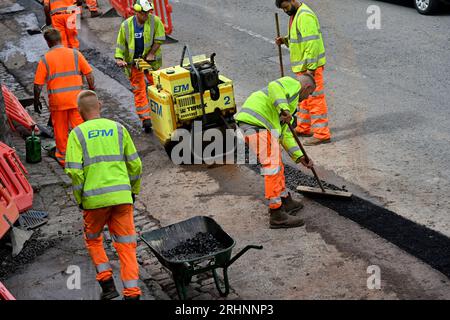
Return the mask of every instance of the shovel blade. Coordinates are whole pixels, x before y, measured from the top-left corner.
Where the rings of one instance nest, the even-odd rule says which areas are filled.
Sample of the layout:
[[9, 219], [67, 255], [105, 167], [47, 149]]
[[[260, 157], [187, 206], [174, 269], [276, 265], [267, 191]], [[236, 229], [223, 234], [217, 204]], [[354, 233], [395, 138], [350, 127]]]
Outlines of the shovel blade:
[[324, 193], [320, 188], [316, 188], [304, 186], [298, 186], [296, 189], [302, 193], [311, 194], [317, 196], [325, 196], [338, 197], [350, 199], [352, 197], [352, 193], [343, 191], [335, 190], [330, 190], [326, 189]]
[[25, 243], [30, 239], [33, 234], [33, 231], [28, 231], [20, 229], [16, 227], [12, 227], [10, 231], [10, 235], [12, 247], [12, 256], [15, 257], [21, 252], [23, 248]]

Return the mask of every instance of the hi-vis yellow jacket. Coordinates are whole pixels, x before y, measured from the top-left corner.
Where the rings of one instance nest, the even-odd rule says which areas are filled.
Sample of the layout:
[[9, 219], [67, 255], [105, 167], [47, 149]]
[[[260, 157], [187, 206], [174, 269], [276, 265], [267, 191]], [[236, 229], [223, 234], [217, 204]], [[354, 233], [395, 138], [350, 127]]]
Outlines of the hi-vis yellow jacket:
[[[115, 57], [123, 60], [129, 64], [133, 62], [134, 53], [135, 51], [134, 23], [135, 15], [127, 19], [122, 23], [118, 34], [115, 53]], [[143, 57], [145, 57], [149, 52], [154, 43], [154, 42], [162, 44], [165, 39], [165, 31], [164, 26], [159, 17], [149, 13], [149, 17], [144, 25], [144, 48]], [[155, 52], [156, 60], [150, 64], [155, 71], [160, 68], [162, 64], [162, 53], [161, 47]], [[129, 74], [129, 68], [125, 69]]]
[[234, 117], [238, 124], [241, 122], [270, 130], [272, 134], [278, 138], [284, 148], [292, 159], [297, 162], [303, 155], [293, 136], [287, 125], [280, 123], [280, 114], [282, 109], [287, 110], [293, 115], [296, 113], [299, 100], [299, 93], [301, 86], [298, 80], [291, 77], [284, 77], [277, 80], [270, 82], [267, 87], [251, 94], [249, 98], [245, 101], [241, 109]]
[[73, 192], [78, 204], [82, 204], [85, 209], [94, 209], [123, 204], [133, 204], [131, 193], [139, 194], [142, 169], [142, 164], [128, 131], [119, 123], [106, 119], [99, 118], [87, 121], [73, 129], [69, 136], [66, 153], [65, 171], [72, 180]]
[[314, 70], [326, 64], [325, 50], [319, 22], [315, 13], [304, 3], [301, 4], [294, 18], [287, 37], [285, 44], [289, 47], [290, 51], [291, 68], [294, 73], [302, 72], [308, 70]]

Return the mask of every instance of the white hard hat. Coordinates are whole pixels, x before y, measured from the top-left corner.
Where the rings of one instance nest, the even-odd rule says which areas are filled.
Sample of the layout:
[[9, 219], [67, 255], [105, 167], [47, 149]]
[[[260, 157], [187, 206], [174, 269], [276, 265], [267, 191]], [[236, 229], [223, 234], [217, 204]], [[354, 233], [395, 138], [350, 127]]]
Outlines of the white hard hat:
[[150, 1], [146, 0], [137, 0], [134, 6], [134, 9], [139, 12], [142, 11], [147, 12], [151, 10], [153, 10], [153, 6]]

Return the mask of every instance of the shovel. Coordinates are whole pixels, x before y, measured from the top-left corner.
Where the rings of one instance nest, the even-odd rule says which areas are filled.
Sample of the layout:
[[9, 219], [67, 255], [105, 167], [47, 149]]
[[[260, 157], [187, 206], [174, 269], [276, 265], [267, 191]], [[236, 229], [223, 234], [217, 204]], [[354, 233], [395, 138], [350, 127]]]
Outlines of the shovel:
[[[323, 196], [329, 196], [345, 198], [351, 198], [353, 193], [342, 191], [330, 190], [326, 190], [323, 186], [321, 180], [320, 180], [314, 167], [311, 167], [311, 169], [317, 182], [318, 182], [320, 188], [316, 188], [304, 186], [297, 186], [297, 190], [303, 193], [307, 193], [312, 194]], [[302, 152], [304, 156], [306, 161], [309, 162], [309, 158], [307, 155], [305, 150], [298, 137], [291, 124], [288, 123], [289, 128], [293, 136]]]
[[33, 231], [28, 231], [20, 229], [14, 226], [9, 219], [5, 216], [3, 216], [3, 217], [11, 227], [10, 231], [10, 235], [12, 248], [12, 256], [15, 257], [21, 252], [23, 248], [25, 243], [30, 239], [33, 234]]

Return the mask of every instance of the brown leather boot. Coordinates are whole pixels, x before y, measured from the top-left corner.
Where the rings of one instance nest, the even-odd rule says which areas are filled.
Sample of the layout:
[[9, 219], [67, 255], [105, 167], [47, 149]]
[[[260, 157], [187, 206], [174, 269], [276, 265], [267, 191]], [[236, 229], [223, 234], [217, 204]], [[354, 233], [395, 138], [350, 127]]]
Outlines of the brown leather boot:
[[99, 281], [99, 283], [102, 288], [102, 294], [101, 292], [100, 300], [110, 300], [115, 298], [119, 296], [119, 293], [117, 292], [113, 277], [109, 279], [104, 281]]
[[270, 217], [270, 228], [273, 229], [288, 228], [292, 228], [299, 227], [304, 225], [304, 221], [300, 218], [290, 215], [282, 208], [284, 207], [281, 207], [277, 209], [269, 209]]
[[288, 214], [296, 216], [297, 211], [301, 210], [304, 206], [301, 201], [297, 201], [292, 198], [290, 193], [288, 193], [288, 197], [284, 198], [282, 198], [282, 205], [284, 209]]
[[331, 139], [319, 139], [315, 137], [311, 137], [304, 140], [303, 145], [306, 146], [312, 146], [329, 143], [331, 142]]
[[98, 17], [102, 15], [102, 12], [98, 11], [91, 11], [90, 13], [90, 17], [93, 18]]

